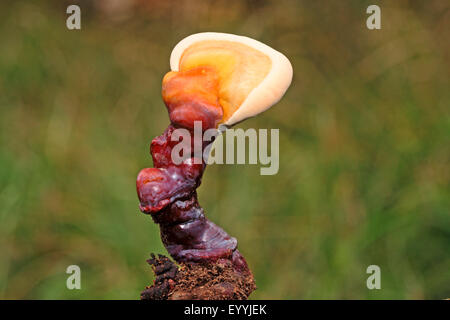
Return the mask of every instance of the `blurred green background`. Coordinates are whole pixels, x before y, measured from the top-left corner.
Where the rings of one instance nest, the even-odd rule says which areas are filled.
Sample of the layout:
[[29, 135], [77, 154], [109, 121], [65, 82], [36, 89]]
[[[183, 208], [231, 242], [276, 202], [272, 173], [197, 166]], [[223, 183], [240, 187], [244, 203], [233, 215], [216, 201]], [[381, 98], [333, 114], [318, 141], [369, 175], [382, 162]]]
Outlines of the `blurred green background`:
[[[411, 299], [450, 298], [450, 199], [449, 194], [450, 90], [450, 3], [446, 1], [234, 1], [26, 1], [0, 2], [0, 298], [57, 299], [138, 299], [140, 291], [154, 279], [145, 261], [150, 252], [166, 253], [159, 239], [159, 230], [149, 217], [139, 212], [134, 180], [140, 169], [152, 166], [148, 143], [168, 126], [168, 116], [160, 95], [162, 77], [169, 69], [168, 58], [174, 45], [188, 34], [205, 31], [229, 32], [253, 37], [283, 52], [293, 63], [294, 81], [282, 101], [261, 116], [239, 124], [241, 128], [280, 128], [280, 171], [275, 176], [260, 176], [259, 165], [214, 165], [208, 168], [198, 195], [209, 218], [239, 239], [239, 247], [254, 272], [258, 288], [252, 299]], [[68, 4], [80, 4], [82, 12], [82, 30], [69, 31], [65, 26]], [[366, 29], [366, 7], [375, 2], [382, 7], [382, 30]], [[65, 269], [72, 264], [80, 265], [82, 290], [67, 290]], [[381, 266], [381, 290], [366, 289], [366, 267], [372, 264]]]

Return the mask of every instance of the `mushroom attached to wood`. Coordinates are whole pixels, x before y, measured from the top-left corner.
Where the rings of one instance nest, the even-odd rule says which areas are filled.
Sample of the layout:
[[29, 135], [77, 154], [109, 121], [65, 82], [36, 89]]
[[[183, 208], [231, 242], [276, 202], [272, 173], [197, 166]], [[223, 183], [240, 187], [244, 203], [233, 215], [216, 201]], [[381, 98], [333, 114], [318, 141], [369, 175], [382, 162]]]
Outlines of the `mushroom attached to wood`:
[[[143, 169], [137, 177], [137, 188], [141, 211], [150, 215], [160, 227], [162, 241], [169, 253], [181, 266], [177, 273], [168, 259], [152, 257], [149, 261], [157, 275], [156, 282], [142, 293], [142, 299], [246, 299], [255, 288], [253, 276], [245, 260], [237, 248], [237, 240], [205, 217], [204, 212], [198, 203], [196, 190], [200, 184], [206, 163], [192, 154], [186, 155], [182, 163], [173, 162], [172, 150], [178, 142], [171, 138], [178, 128], [194, 131], [194, 123], [199, 120], [203, 130], [229, 127], [266, 110], [279, 101], [292, 81], [292, 67], [289, 61], [283, 54], [256, 40], [246, 37], [229, 34], [208, 32], [191, 35], [179, 42], [173, 50], [170, 59], [171, 70], [163, 79], [162, 96], [168, 110], [171, 123], [162, 135], [153, 139], [151, 146], [154, 168]], [[206, 148], [212, 142], [202, 143], [202, 147]], [[201, 285], [194, 279], [203, 279]], [[218, 273], [208, 281], [209, 275]]]

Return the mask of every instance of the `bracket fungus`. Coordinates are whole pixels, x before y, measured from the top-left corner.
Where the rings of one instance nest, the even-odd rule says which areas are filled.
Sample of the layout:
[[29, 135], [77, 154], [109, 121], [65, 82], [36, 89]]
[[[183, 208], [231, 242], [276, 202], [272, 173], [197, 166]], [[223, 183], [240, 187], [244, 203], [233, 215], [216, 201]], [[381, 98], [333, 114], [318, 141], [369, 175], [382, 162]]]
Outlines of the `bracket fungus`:
[[[292, 80], [292, 67], [288, 59], [281, 53], [254, 39], [230, 34], [206, 32], [188, 36], [177, 44], [173, 50], [170, 59], [171, 71], [164, 76], [162, 87], [162, 96], [168, 110], [171, 123], [162, 135], [152, 140], [151, 147], [154, 168], [143, 169], [137, 176], [137, 191], [142, 212], [150, 215], [160, 227], [162, 241], [169, 253], [181, 267], [175, 269], [172, 262], [164, 257], [148, 259], [157, 277], [153, 285], [146, 288], [141, 295], [141, 299], [246, 299], [255, 288], [253, 276], [244, 258], [237, 249], [237, 240], [205, 217], [204, 211], [198, 203], [196, 190], [199, 186], [206, 164], [203, 159], [196, 159], [194, 154], [188, 155], [182, 163], [175, 163], [172, 158], [172, 150], [178, 142], [171, 138], [177, 129], [181, 128], [193, 131], [196, 120], [201, 122], [203, 131], [210, 129], [227, 128], [268, 109], [282, 98]], [[213, 142], [202, 142], [203, 149]]]

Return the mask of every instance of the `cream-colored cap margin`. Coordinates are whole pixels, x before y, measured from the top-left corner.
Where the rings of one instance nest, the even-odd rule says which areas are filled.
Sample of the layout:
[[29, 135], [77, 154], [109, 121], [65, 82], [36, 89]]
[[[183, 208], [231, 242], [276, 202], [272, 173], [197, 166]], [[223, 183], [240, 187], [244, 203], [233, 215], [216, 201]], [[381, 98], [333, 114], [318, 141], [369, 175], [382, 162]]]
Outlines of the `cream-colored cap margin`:
[[191, 35], [183, 39], [173, 48], [170, 58], [170, 66], [172, 71], [179, 71], [179, 63], [184, 51], [194, 43], [207, 40], [229, 41], [242, 43], [255, 49], [267, 55], [271, 60], [272, 64], [271, 69], [267, 75], [261, 83], [251, 91], [240, 107], [236, 111], [224, 124], [227, 126], [231, 126], [248, 118], [256, 115], [266, 110], [279, 101], [282, 97], [291, 83], [293, 72], [292, 66], [288, 58], [281, 53], [258, 41], [244, 36], [240, 36], [232, 34], [211, 32], [204, 32]]

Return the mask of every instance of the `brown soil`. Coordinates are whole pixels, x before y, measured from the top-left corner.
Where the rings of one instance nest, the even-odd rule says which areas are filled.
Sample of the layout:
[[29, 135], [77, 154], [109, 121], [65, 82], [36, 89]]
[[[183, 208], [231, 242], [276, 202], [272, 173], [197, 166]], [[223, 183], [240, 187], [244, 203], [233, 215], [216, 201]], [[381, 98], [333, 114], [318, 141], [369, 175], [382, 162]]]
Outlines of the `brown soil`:
[[156, 277], [153, 285], [147, 287], [141, 294], [141, 299], [146, 300], [245, 300], [256, 288], [252, 273], [240, 273], [234, 269], [231, 261], [227, 260], [205, 265], [189, 263], [178, 266], [166, 257], [160, 255], [156, 259], [154, 255], [147, 262], [151, 265]]

